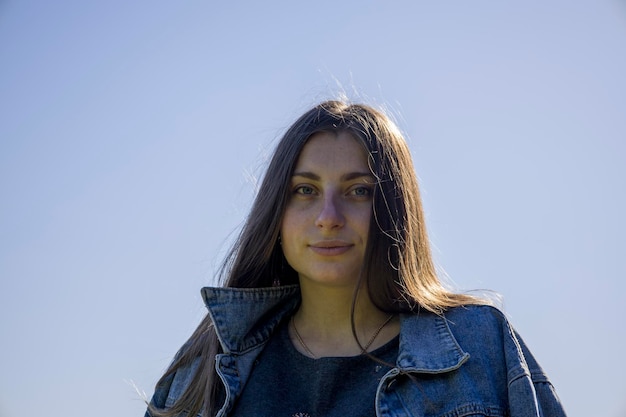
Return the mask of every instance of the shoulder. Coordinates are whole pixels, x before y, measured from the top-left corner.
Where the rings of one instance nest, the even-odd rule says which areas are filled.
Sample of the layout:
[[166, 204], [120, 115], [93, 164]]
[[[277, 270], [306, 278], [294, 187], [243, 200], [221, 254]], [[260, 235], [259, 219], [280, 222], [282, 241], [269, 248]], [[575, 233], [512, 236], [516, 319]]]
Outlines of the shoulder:
[[403, 320], [407, 325], [403, 327], [408, 331], [412, 331], [437, 328], [446, 328], [450, 331], [461, 336], [467, 333], [474, 335], [478, 333], [483, 335], [488, 334], [494, 334], [501, 335], [503, 329], [510, 327], [509, 323], [502, 311], [490, 305], [471, 305], [449, 308], [443, 314], [437, 314], [422, 310], [412, 314], [404, 315]]
[[481, 329], [485, 330], [502, 328], [502, 326], [508, 326], [509, 323], [504, 313], [496, 307], [489, 305], [471, 305], [449, 308], [443, 313], [443, 317], [451, 327], [457, 329], [466, 328], [470, 325], [474, 330]]
[[503, 312], [497, 308], [489, 305], [473, 305], [471, 306], [463, 306], [448, 309], [442, 316], [450, 330], [459, 344], [467, 349], [475, 349], [488, 345], [493, 347], [516, 344], [516, 339], [514, 331], [511, 325]]
[[[496, 308], [488, 305], [473, 305], [450, 308], [440, 315], [424, 311], [404, 316], [401, 331], [401, 339], [411, 346], [420, 346], [422, 351], [427, 348], [433, 356], [437, 355], [441, 356], [445, 352], [454, 352], [459, 357], [473, 357], [472, 362], [477, 360], [486, 363], [497, 361], [501, 363], [504, 358], [509, 355], [520, 359], [520, 348], [517, 336], [503, 313]], [[411, 349], [414, 355], [415, 349]]]
[[545, 379], [545, 376], [539, 365], [503, 312], [492, 306], [484, 305], [453, 308], [447, 311], [444, 316], [451, 333], [457, 342], [473, 359], [474, 363], [478, 362], [495, 368], [499, 363], [511, 378], [533, 374], [533, 379]]
[[158, 382], [153, 396], [150, 404], [158, 409], [166, 409], [170, 407], [176, 402], [191, 383], [197, 371], [201, 358], [198, 357], [190, 363], [178, 368], [170, 374], [164, 377]]

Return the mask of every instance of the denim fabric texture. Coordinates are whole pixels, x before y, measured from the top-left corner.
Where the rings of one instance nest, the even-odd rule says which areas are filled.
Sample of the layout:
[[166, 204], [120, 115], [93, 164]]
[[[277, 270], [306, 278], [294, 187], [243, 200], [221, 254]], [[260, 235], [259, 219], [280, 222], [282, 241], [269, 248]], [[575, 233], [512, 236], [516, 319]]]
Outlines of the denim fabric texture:
[[[551, 383], [522, 340], [499, 310], [490, 306], [451, 307], [443, 316], [420, 310], [417, 314], [402, 314], [397, 364], [380, 381], [376, 395], [376, 417], [465, 417], [471, 416], [510, 417], [565, 417], [565, 412]], [[217, 371], [225, 386], [225, 401], [217, 416], [226, 417], [243, 389], [257, 357], [279, 323], [294, 313], [300, 302], [298, 285], [258, 289], [203, 288], [202, 293], [224, 352], [216, 358]], [[189, 383], [198, 364], [199, 359], [189, 367], [180, 369], [156, 389], [152, 403], [158, 407], [170, 407]]]

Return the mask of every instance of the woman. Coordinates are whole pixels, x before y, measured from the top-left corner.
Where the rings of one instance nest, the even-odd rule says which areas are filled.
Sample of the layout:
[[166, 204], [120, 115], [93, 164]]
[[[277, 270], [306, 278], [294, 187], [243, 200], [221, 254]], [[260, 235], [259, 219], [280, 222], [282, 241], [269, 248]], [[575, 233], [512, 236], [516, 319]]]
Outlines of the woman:
[[331, 101], [319, 104], [299, 118], [279, 141], [249, 216], [222, 270], [226, 280], [222, 288], [205, 288], [202, 292], [209, 312], [160, 380], [145, 416], [293, 416], [297, 417], [346, 416], [565, 416], [564, 412], [549, 380], [501, 313], [483, 300], [446, 290], [437, 278], [430, 251], [416, 177], [408, 147], [395, 125], [383, 114], [367, 106]]

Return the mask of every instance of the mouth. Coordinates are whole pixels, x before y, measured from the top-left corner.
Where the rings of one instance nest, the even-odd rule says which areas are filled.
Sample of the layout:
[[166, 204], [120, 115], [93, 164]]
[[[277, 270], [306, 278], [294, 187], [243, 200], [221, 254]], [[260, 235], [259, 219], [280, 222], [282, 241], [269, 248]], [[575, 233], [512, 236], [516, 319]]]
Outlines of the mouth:
[[340, 255], [346, 252], [352, 248], [353, 244], [343, 241], [319, 241], [321, 242], [316, 242], [310, 245], [309, 246], [313, 252], [323, 256], [335, 256]]

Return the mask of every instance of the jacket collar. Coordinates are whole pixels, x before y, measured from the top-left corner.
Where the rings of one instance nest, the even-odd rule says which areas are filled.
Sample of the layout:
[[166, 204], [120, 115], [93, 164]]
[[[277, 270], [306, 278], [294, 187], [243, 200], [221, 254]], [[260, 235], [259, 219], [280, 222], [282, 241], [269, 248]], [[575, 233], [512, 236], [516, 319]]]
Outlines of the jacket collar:
[[[242, 354], [266, 342], [277, 325], [296, 310], [300, 302], [300, 291], [297, 285], [267, 288], [239, 288], [207, 287], [202, 289], [202, 294], [224, 352], [228, 354]], [[401, 327], [397, 365], [402, 372], [434, 373], [447, 372], [458, 368], [469, 358], [469, 354], [460, 347], [450, 329], [445, 315], [437, 315], [423, 310], [415, 314], [401, 314]]]
[[296, 309], [300, 302], [300, 291], [298, 285], [263, 288], [240, 288], [206, 287], [201, 290], [202, 296], [207, 307], [216, 331], [219, 340], [225, 353], [242, 353], [267, 341], [273, 330], [281, 321], [285, 317], [291, 314]]
[[407, 372], [428, 373], [439, 373], [451, 371], [458, 368], [469, 359], [469, 354], [463, 350], [456, 340], [448, 324], [445, 314], [438, 315], [427, 311], [419, 310], [414, 314], [401, 314], [401, 329], [397, 364], [400, 369]]

